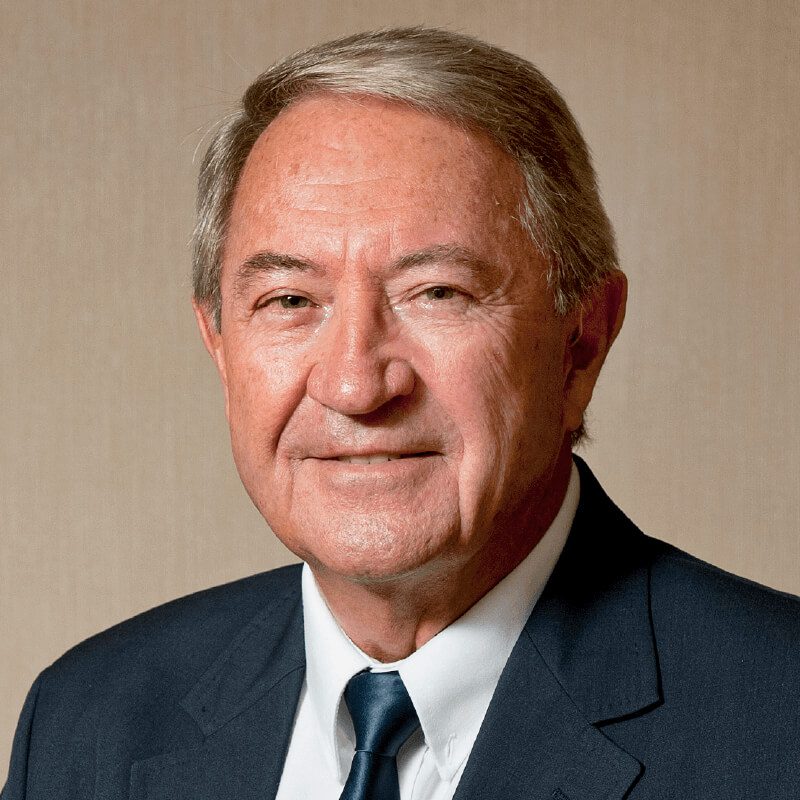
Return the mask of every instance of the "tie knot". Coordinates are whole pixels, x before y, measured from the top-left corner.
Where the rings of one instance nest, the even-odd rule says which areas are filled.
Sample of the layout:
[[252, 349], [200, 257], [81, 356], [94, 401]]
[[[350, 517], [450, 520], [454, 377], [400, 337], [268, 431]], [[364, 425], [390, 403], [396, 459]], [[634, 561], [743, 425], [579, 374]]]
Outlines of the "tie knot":
[[344, 693], [344, 698], [352, 719], [356, 737], [356, 751], [363, 751], [394, 758], [401, 747], [420, 724], [411, 700], [398, 672], [371, 672], [365, 671], [357, 674], [349, 681]]

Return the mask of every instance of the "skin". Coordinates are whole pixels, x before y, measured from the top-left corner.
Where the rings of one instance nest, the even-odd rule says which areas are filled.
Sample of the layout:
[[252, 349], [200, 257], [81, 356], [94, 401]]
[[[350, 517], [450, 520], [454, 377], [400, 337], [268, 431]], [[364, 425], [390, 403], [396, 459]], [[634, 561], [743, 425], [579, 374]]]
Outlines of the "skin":
[[[512, 160], [487, 138], [403, 105], [374, 98], [315, 95], [287, 108], [260, 137], [246, 162], [234, 199], [221, 273], [222, 327], [215, 331], [210, 308], [194, 304], [201, 332], [222, 378], [235, 462], [250, 497], [283, 543], [310, 566], [335, 617], [353, 641], [375, 658], [389, 662], [409, 655], [468, 609], [531, 552], [559, 509], [570, 476], [570, 432], [578, 427], [606, 354], [623, 321], [625, 278], [616, 274], [571, 314], [558, 317], [545, 278], [545, 265], [516, 218], [522, 179]], [[353, 464], [341, 458], [380, 454], [398, 457], [385, 463]]]

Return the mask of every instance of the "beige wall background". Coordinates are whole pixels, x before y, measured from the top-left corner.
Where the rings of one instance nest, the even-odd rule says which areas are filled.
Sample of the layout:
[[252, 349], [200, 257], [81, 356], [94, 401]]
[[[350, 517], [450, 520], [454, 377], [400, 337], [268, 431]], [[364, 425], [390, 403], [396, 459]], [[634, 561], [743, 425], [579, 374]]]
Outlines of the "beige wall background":
[[200, 344], [189, 307], [188, 252], [196, 168], [192, 158], [207, 126], [225, 113], [251, 79], [277, 56], [354, 29], [428, 22], [472, 33], [531, 58], [562, 88], [591, 145], [631, 286], [629, 318], [595, 395], [586, 457], [617, 501], [645, 530], [733, 571], [787, 591], [800, 592], [800, 359], [800, 233], [798, 132], [800, 125], [800, 16], [794, 1], [575, 0], [297, 1], [216, 0], [144, 2], [30, 0], [2, 6], [0, 151], [2, 184], [0, 332], [0, 762], [5, 766], [16, 716], [33, 677], [70, 645], [127, 616], [173, 597], [290, 561], [251, 506], [233, 469], [217, 378]]

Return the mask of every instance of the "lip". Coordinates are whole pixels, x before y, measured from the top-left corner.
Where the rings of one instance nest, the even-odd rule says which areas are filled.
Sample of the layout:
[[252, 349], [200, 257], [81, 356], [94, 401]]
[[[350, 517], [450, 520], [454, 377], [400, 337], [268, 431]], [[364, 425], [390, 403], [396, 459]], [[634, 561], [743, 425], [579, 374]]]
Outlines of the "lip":
[[371, 448], [368, 449], [332, 451], [305, 456], [310, 459], [322, 461], [337, 461], [341, 463], [356, 463], [349, 460], [354, 459], [360, 461], [365, 461], [369, 459], [398, 460], [403, 460], [415, 458], [425, 458], [442, 454], [435, 450], [419, 448], [382, 448]]
[[362, 453], [350, 453], [322, 458], [312, 459], [323, 465], [334, 467], [359, 469], [396, 468], [418, 464], [440, 454], [432, 451], [428, 451], [405, 453], [393, 453], [384, 451], [366, 454]]
[[408, 457], [373, 463], [353, 463], [335, 458], [307, 458], [301, 472], [303, 479], [309, 481], [320, 503], [339, 503], [352, 504], [352, 508], [367, 506], [381, 508], [382, 498], [389, 496], [400, 498], [401, 503], [412, 503], [431, 481], [437, 480], [436, 476], [440, 475], [443, 464], [441, 454], [425, 450], [425, 454], [412, 454]]

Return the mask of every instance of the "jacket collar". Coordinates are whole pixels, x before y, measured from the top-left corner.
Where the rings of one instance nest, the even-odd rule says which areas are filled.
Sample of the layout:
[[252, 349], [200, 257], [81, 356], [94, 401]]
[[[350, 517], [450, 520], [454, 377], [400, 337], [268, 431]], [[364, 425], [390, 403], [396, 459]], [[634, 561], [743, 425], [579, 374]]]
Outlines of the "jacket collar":
[[626, 795], [641, 773], [644, 765], [602, 733], [599, 723], [643, 713], [661, 702], [656, 651], [649, 613], [649, 572], [646, 539], [609, 500], [584, 462], [576, 458], [581, 476], [581, 499], [568, 543], [508, 662], [454, 799], [475, 800], [489, 796], [513, 800], [548, 798], [564, 800], [618, 800]]
[[302, 606], [298, 581], [296, 586], [270, 604], [251, 620], [182, 701], [180, 706], [197, 722], [205, 736], [210, 736], [280, 683], [290, 674], [304, 669], [305, 663], [302, 617]]
[[173, 751], [133, 763], [131, 771], [130, 800], [265, 800], [276, 795], [303, 679], [305, 664], [299, 573], [296, 585], [267, 606], [249, 622], [180, 703], [181, 707], [197, 724], [205, 737], [202, 746]]
[[657, 655], [650, 614], [648, 540], [609, 499], [586, 464], [576, 457], [581, 479], [581, 497], [570, 537], [548, 585], [525, 628], [548, 666], [574, 702], [591, 722], [597, 723], [629, 715], [658, 703], [661, 699]]

